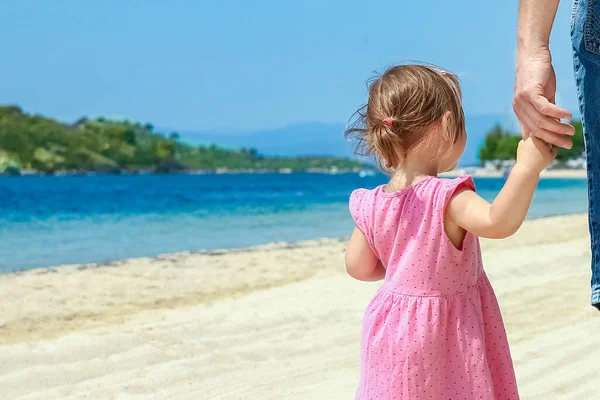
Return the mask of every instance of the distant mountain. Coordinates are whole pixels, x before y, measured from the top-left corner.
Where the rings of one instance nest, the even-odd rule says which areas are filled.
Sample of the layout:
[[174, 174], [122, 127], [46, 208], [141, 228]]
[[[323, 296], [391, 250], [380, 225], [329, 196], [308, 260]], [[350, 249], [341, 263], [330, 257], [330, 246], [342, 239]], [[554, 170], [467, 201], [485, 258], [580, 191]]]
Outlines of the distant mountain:
[[[303, 123], [270, 130], [244, 131], [238, 132], [202, 132], [178, 131], [182, 141], [196, 145], [208, 145], [212, 144], [231, 149], [254, 148], [264, 155], [290, 157], [311, 155], [318, 156], [353, 157], [353, 143], [348, 142], [344, 137], [345, 126], [341, 124]], [[492, 115], [475, 115], [466, 117], [468, 137], [465, 153], [459, 165], [465, 166], [478, 164], [477, 154], [486, 133], [497, 123], [505, 125], [507, 117], [503, 115], [496, 114]]]
[[219, 146], [232, 149], [247, 148], [255, 148], [262, 154], [268, 156], [296, 156], [303, 155], [349, 157], [353, 155], [352, 145], [344, 139], [344, 124], [303, 123], [270, 130], [244, 131], [238, 132], [191, 132], [179, 131], [181, 140], [191, 144], [202, 145], [215, 144]]

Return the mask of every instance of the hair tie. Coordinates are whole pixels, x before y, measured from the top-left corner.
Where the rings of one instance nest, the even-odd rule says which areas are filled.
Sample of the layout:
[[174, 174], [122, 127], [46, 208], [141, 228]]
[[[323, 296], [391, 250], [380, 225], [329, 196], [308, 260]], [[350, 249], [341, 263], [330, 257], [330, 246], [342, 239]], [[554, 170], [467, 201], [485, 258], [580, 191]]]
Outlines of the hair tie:
[[393, 119], [391, 118], [384, 118], [383, 121], [384, 125], [386, 125], [386, 126], [391, 128], [393, 124]]

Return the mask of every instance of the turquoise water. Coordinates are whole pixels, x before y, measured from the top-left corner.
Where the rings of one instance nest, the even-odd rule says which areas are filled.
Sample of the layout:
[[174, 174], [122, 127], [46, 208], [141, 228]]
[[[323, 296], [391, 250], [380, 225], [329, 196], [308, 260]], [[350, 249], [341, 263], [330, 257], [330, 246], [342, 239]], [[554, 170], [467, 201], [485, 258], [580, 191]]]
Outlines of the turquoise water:
[[[323, 237], [348, 236], [354, 226], [347, 210], [347, 199], [352, 190], [359, 187], [373, 188], [387, 180], [383, 175], [362, 178], [355, 174], [334, 175], [300, 173], [294, 174], [220, 175], [155, 175], [133, 176], [43, 177], [0, 177], [0, 273], [55, 265], [96, 262], [185, 251], [252, 246], [277, 241], [293, 241]], [[528, 218], [586, 212], [586, 182], [582, 179], [543, 179], [539, 185]], [[491, 201], [504, 183], [501, 178], [476, 178], [479, 194]]]

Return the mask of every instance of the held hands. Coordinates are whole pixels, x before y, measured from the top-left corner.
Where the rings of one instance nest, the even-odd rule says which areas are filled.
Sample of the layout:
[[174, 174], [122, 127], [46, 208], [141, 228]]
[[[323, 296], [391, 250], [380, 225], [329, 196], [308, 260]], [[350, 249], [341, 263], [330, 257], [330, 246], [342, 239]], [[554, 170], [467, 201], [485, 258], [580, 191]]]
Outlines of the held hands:
[[514, 89], [513, 108], [521, 126], [523, 139], [533, 136], [541, 139], [550, 144], [568, 149], [572, 147], [571, 137], [574, 133], [574, 128], [569, 124], [561, 122], [560, 118], [571, 118], [569, 111], [555, 105], [556, 83], [556, 76], [551, 61], [551, 56], [548, 49], [538, 51], [534, 54], [526, 54], [518, 56], [515, 85]]
[[517, 152], [516, 163], [517, 164], [538, 175], [547, 167], [549, 166], [556, 156], [556, 150], [549, 144], [541, 140], [534, 136], [531, 136], [525, 140], [521, 140], [518, 146]]

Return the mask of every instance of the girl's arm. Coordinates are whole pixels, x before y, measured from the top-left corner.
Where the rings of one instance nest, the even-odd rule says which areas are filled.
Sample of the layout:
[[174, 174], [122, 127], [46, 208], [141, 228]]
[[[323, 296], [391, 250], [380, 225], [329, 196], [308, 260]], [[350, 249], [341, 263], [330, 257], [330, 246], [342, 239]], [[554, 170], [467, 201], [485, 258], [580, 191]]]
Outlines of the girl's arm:
[[491, 205], [471, 190], [464, 190], [456, 193], [449, 202], [446, 212], [446, 216], [457, 225], [477, 236], [497, 239], [509, 237], [518, 230], [526, 217], [539, 177], [540, 172], [550, 164], [556, 154], [552, 147], [536, 138], [530, 138], [525, 141], [521, 141], [517, 153], [517, 161], [504, 186]]
[[385, 278], [385, 269], [380, 261], [371, 249], [363, 233], [356, 227], [351, 236], [345, 252], [345, 257], [346, 269], [349, 275], [356, 279], [364, 281], [376, 281]]

